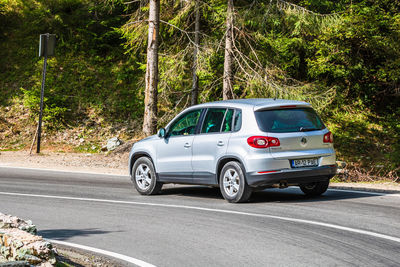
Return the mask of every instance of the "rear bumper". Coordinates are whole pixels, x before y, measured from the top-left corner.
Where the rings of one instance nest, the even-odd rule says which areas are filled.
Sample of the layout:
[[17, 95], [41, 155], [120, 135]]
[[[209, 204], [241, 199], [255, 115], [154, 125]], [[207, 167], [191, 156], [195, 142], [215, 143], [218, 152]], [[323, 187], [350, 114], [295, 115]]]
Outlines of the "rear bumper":
[[287, 169], [271, 173], [261, 174], [257, 172], [246, 173], [247, 182], [250, 186], [254, 187], [261, 186], [267, 186], [280, 183], [284, 181], [289, 185], [296, 185], [300, 184], [313, 182], [324, 181], [331, 179], [336, 173], [337, 167], [336, 165], [329, 165], [325, 166], [315, 167], [311, 168]]

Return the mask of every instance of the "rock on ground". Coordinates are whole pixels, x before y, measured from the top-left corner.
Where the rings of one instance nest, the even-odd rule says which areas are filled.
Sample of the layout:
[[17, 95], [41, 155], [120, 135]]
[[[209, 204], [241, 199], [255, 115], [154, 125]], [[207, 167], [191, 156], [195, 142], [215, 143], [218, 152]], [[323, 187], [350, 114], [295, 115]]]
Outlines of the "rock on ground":
[[48, 242], [47, 242], [40, 236], [35, 235], [36, 231], [36, 227], [29, 221], [25, 221], [14, 216], [7, 215], [0, 213], [0, 263], [4, 262], [23, 261], [27, 262], [32, 265], [43, 267], [48, 267], [56, 265], [56, 260], [52, 245]]

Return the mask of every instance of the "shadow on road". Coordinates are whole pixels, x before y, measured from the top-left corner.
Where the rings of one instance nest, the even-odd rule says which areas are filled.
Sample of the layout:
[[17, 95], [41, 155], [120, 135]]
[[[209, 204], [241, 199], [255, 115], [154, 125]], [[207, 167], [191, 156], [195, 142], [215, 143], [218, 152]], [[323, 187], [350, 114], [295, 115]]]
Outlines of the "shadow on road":
[[[275, 202], [289, 203], [304, 202], [332, 201], [337, 200], [352, 199], [374, 197], [374, 195], [362, 193], [341, 191], [328, 191], [320, 197], [308, 197], [303, 194], [299, 188], [293, 187], [285, 189], [266, 189], [262, 191], [254, 192], [253, 193], [249, 202], [252, 203]], [[197, 198], [214, 199], [224, 201], [222, 196], [218, 188], [213, 188], [201, 186], [178, 186], [171, 188], [163, 188], [161, 195], [192, 197]]]
[[[38, 235], [40, 235], [44, 237], [45, 238], [59, 240], [67, 240], [75, 236], [89, 236], [93, 235], [106, 234], [112, 232], [110, 231], [106, 231], [100, 230], [96, 228], [92, 228], [88, 229], [51, 229], [38, 231]], [[112, 231], [115, 232], [117, 231]]]
[[162, 188], [161, 195], [176, 196], [195, 197], [204, 198], [219, 199], [223, 200], [222, 194], [220, 192], [219, 188], [215, 188], [202, 186], [181, 186], [177, 185], [176, 187], [170, 188], [169, 189], [168, 185]]
[[352, 199], [372, 197], [375, 195], [366, 194], [362, 193], [332, 191], [328, 191], [322, 195], [317, 197], [310, 197], [303, 194], [300, 189], [296, 188], [291, 188], [287, 189], [268, 189], [258, 192], [254, 192], [251, 198], [251, 202], [259, 203], [266, 202], [298, 203], [311, 202], [332, 201], [339, 200]]

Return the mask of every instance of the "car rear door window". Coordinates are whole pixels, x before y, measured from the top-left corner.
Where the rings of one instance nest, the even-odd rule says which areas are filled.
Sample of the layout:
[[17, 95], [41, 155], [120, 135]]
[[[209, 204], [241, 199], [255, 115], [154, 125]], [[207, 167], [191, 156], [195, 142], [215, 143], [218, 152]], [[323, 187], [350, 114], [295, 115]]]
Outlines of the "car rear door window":
[[290, 109], [284, 109], [268, 110], [256, 111], [255, 114], [258, 125], [260, 129], [265, 132], [282, 133], [321, 130], [325, 128], [324, 124], [316, 113], [312, 108], [294, 108]]
[[223, 124], [222, 125], [221, 132], [228, 132], [232, 131], [232, 123], [234, 110], [232, 109], [228, 109], [226, 112]]
[[202, 128], [201, 133], [211, 133], [220, 132], [222, 123], [223, 122], [226, 110], [225, 108], [210, 108], [207, 112]]

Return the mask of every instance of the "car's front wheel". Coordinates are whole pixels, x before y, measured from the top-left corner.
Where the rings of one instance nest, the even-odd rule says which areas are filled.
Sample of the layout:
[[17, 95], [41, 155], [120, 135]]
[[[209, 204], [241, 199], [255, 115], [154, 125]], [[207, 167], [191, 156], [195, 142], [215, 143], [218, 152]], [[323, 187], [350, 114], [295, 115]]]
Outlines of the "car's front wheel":
[[300, 189], [302, 190], [305, 195], [310, 196], [319, 196], [326, 192], [329, 186], [329, 180], [326, 181], [314, 182], [313, 183], [303, 184], [300, 185]]
[[152, 195], [156, 194], [160, 192], [163, 184], [156, 179], [156, 174], [154, 166], [152, 162], [149, 158], [145, 157], [140, 157], [142, 158], [137, 159], [132, 169], [131, 179], [133, 182], [137, 191], [143, 195]]
[[222, 194], [225, 199], [229, 202], [234, 203], [245, 202], [250, 198], [252, 191], [250, 187], [247, 183], [245, 177], [242, 165], [238, 162], [232, 161], [225, 164], [221, 171], [219, 180], [220, 188]]

